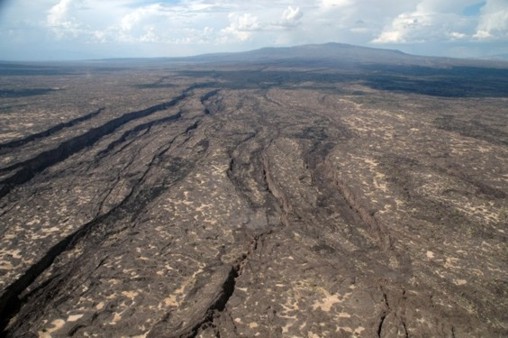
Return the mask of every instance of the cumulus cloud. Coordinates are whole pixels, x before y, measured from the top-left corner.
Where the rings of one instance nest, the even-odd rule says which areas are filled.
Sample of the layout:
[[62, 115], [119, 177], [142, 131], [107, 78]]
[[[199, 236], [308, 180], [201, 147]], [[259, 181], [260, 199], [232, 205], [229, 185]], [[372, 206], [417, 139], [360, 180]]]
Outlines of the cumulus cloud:
[[419, 43], [433, 41], [441, 41], [463, 39], [471, 35], [472, 29], [474, 22], [471, 18], [461, 15], [464, 6], [470, 3], [466, 1], [451, 0], [447, 1], [435, 0], [424, 0], [417, 4], [415, 10], [401, 13], [394, 18], [380, 33], [372, 42], [380, 44], [387, 43]]
[[450, 32], [449, 34], [449, 38], [452, 40], [459, 40], [467, 38], [467, 35], [463, 33], [457, 32]]
[[141, 35], [139, 40], [142, 42], [155, 43], [160, 42], [160, 38], [158, 34], [156, 32], [154, 27], [152, 26], [150, 26], [145, 28], [143, 34]]
[[[470, 0], [259, 0], [255, 1], [219, 0], [101, 0], [17, 0], [8, 2], [0, 22], [0, 34], [7, 38], [0, 40], [0, 57], [12, 49], [13, 41], [35, 41], [49, 50], [53, 43], [75, 50], [94, 50], [89, 46], [111, 46], [108, 50], [119, 51], [128, 48], [133, 53], [148, 53], [148, 46], [158, 46], [155, 51], [164, 51], [164, 55], [198, 54], [212, 51], [250, 49], [276, 44], [291, 45], [333, 41], [369, 45], [400, 44], [405, 51], [418, 45], [443, 42], [477, 44], [484, 41], [501, 44], [508, 42], [508, 0]], [[186, 48], [172, 48], [183, 44]], [[134, 46], [142, 46], [147, 48], [131, 48]]]
[[397, 16], [392, 22], [389, 27], [382, 32], [377, 38], [372, 41], [375, 43], [397, 43], [406, 42], [410, 40], [414, 42], [429, 38], [429, 28], [433, 26], [434, 20], [433, 14], [427, 13], [423, 13], [416, 11], [417, 12], [403, 13]]
[[508, 39], [508, 2], [505, 0], [488, 0], [481, 11], [481, 16], [474, 37], [479, 40], [490, 39]]
[[288, 6], [288, 8], [283, 11], [280, 23], [279, 24], [280, 26], [287, 27], [298, 26], [296, 25], [300, 24], [300, 19], [302, 18], [303, 14], [300, 9], [300, 7], [297, 7], [293, 8], [292, 6]]
[[76, 21], [76, 19], [69, 15], [70, 9], [73, 4], [72, 0], [61, 0], [49, 9], [47, 14], [46, 21], [47, 26], [55, 33], [58, 38], [62, 38], [67, 35], [77, 36], [79, 34], [80, 26]]
[[230, 24], [222, 30], [222, 32], [226, 40], [232, 37], [241, 41], [246, 41], [252, 36], [253, 32], [260, 30], [260, 26], [259, 22], [258, 17], [248, 13], [240, 14], [232, 13], [228, 15]]
[[[120, 38], [129, 40], [129, 36], [133, 38], [137, 35], [142, 34], [140, 41], [145, 42], [158, 40], [155, 26], [161, 22], [167, 20], [169, 17], [167, 10], [160, 4], [152, 4], [147, 6], [137, 8], [122, 16], [118, 24]], [[146, 37], [150, 35], [150, 39]]]

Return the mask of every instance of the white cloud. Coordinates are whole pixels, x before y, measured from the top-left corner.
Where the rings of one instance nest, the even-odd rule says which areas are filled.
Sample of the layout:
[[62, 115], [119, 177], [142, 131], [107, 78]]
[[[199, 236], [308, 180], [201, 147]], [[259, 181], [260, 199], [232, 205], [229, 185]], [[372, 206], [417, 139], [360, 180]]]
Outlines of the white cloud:
[[289, 27], [298, 25], [300, 22], [301, 17], [302, 19], [303, 14], [300, 9], [300, 7], [297, 7], [293, 8], [292, 6], [288, 6], [288, 8], [284, 10], [282, 14], [281, 21], [279, 24], [280, 26]]
[[53, 31], [58, 38], [62, 38], [67, 35], [76, 36], [78, 35], [80, 29], [79, 25], [74, 18], [69, 16], [70, 9], [73, 4], [72, 0], [61, 0], [49, 9], [46, 19], [46, 23], [49, 28]]
[[253, 32], [260, 30], [260, 26], [259, 22], [258, 17], [253, 15], [249, 13], [240, 14], [232, 13], [228, 15], [230, 23], [227, 27], [222, 30], [222, 32], [225, 38], [223, 41], [227, 41], [232, 37], [237, 40], [244, 41], [248, 40], [252, 36]]
[[478, 0], [267, 0], [248, 1], [228, 0], [30, 0], [10, 0], [0, 13], [0, 35], [6, 38], [0, 40], [0, 56], [14, 53], [14, 45], [41, 50], [73, 50], [73, 55], [85, 52], [105, 50], [105, 55], [127, 51], [132, 55], [147, 56], [193, 54], [205, 53], [213, 51], [244, 50], [273, 45], [292, 45], [333, 41], [357, 44], [400, 44], [405, 51], [424, 50], [425, 44], [440, 43], [473, 44], [485, 46], [499, 45], [500, 53], [505, 53], [508, 45], [508, 0], [487, 0], [481, 10], [464, 12], [472, 6], [478, 8]]
[[458, 40], [467, 38], [467, 35], [463, 33], [457, 32], [450, 32], [449, 35], [450, 39], [454, 40]]
[[107, 36], [106, 32], [102, 31], [94, 31], [92, 34], [93, 40], [100, 43], [104, 43], [107, 42]]
[[144, 29], [144, 33], [140, 36], [139, 40], [142, 42], [155, 43], [160, 42], [160, 38], [156, 32], [154, 27], [152, 25], [151, 27], [147, 27]]
[[378, 43], [399, 43], [408, 41], [408, 39], [414, 40], [418, 40], [418, 36], [421, 35], [425, 36], [426, 32], [425, 32], [432, 24], [433, 19], [431, 14], [416, 12], [410, 13], [403, 13], [393, 20], [389, 28], [383, 31], [373, 42]]
[[165, 7], [159, 4], [153, 4], [142, 7], [137, 8], [131, 11], [122, 17], [119, 23], [119, 28], [123, 34], [128, 34], [134, 31], [138, 28], [143, 31], [149, 28], [153, 31], [155, 30], [153, 24], [161, 21], [162, 20], [167, 19], [171, 17], [171, 13], [169, 13]]
[[508, 39], [508, 1], [504, 0], [488, 0], [486, 4], [481, 10], [481, 14], [474, 38], [481, 40], [488, 39]]
[[65, 22], [66, 16], [70, 6], [71, 2], [71, 0], [62, 0], [50, 8], [48, 12], [47, 19], [48, 25], [52, 26], [56, 26], [60, 25], [61, 22]]
[[351, 0], [321, 0], [320, 3], [321, 7], [325, 8], [336, 7], [344, 7], [352, 4], [354, 2]]
[[471, 35], [474, 23], [473, 19], [461, 15], [463, 9], [469, 2], [465, 0], [451, 0], [447, 1], [435, 0], [423, 0], [418, 3], [413, 11], [404, 12], [396, 16], [378, 35], [372, 42], [380, 44], [387, 43], [418, 43], [436, 41], [441, 41], [463, 39]]

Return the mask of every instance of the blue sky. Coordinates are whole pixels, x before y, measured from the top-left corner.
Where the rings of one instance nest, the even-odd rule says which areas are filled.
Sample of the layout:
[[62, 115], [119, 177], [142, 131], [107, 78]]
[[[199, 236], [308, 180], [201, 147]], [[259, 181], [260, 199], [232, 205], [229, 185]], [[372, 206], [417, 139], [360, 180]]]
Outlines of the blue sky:
[[269, 0], [241, 1], [233, 0], [62, 0], [0, 0], [0, 60], [51, 60], [129, 57], [185, 56], [206, 53], [249, 50], [269, 46], [286, 46], [312, 43], [339, 42], [382, 48], [393, 48], [415, 54], [461, 57], [486, 57], [508, 53], [508, 0]]

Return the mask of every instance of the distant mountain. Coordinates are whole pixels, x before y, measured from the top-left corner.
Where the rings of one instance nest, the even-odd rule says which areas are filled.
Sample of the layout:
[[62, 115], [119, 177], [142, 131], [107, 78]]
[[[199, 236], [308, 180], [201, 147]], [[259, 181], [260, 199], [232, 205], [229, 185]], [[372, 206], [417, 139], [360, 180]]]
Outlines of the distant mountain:
[[489, 60], [438, 57], [411, 55], [398, 50], [374, 48], [338, 43], [328, 43], [324, 44], [313, 44], [288, 47], [269, 47], [243, 52], [205, 54], [187, 57], [162, 58], [121, 58], [85, 61], [96, 66], [110, 67], [155, 66], [171, 67], [208, 65], [241, 67], [250, 66], [257, 68], [261, 67], [278, 68], [296, 67], [301, 68], [333, 68], [345, 70], [354, 66], [359, 66], [363, 67], [371, 65], [382, 66], [410, 66], [437, 68], [464, 67], [499, 68], [508, 69], [508, 63], [500, 57]]
[[315, 44], [290, 47], [269, 47], [245, 52], [229, 53], [207, 54], [184, 58], [171, 58], [176, 61], [229, 64], [233, 63], [276, 64], [283, 64], [287, 66], [313, 66], [330, 67], [353, 64], [414, 65], [430, 67], [469, 66], [490, 67], [495, 66], [508, 67], [508, 63], [502, 62], [498, 64], [483, 60], [458, 59], [441, 57], [418, 56], [404, 53], [398, 50], [374, 48], [338, 43], [327, 43], [325, 44]]
[[489, 59], [464, 59], [411, 55], [397, 50], [374, 48], [338, 43], [327, 43], [325, 44], [313, 44], [289, 47], [269, 47], [243, 52], [206, 54], [188, 57], [132, 58], [121, 58], [79, 61], [51, 62], [0, 62], [0, 73], [5, 75], [44, 74], [63, 75], [69, 73], [83, 72], [92, 69], [96, 71], [109, 71], [125, 69], [134, 67], [147, 68], [155, 68], [196, 69], [208, 66], [250, 69], [255, 70], [276, 70], [297, 68], [303, 70], [334, 69], [343, 73], [356, 73], [369, 72], [372, 76], [379, 72], [388, 73], [400, 73], [405, 76], [426, 74], [441, 75], [442, 69], [447, 69], [450, 75], [460, 72], [463, 77], [464, 71], [471, 76], [476, 76], [481, 69], [492, 68], [494, 72], [498, 69], [508, 70], [508, 55], [498, 55]]
[[319, 44], [305, 45], [290, 47], [268, 47], [245, 52], [233, 53], [207, 54], [188, 58], [189, 59], [203, 61], [240, 62], [250, 61], [251, 62], [256, 62], [284, 60], [310, 60], [355, 62], [386, 61], [395, 59], [400, 61], [415, 57], [397, 50], [393, 50], [372, 48], [336, 43], [328, 43], [324, 44]]
[[503, 61], [507, 61], [508, 63], [508, 53], [506, 54], [501, 54], [493, 55], [485, 57], [483, 57], [480, 59], [486, 60]]
[[21, 67], [29, 73], [33, 71], [33, 67], [41, 68], [58, 66], [79, 68], [84, 65], [88, 66], [111, 67], [116, 68], [137, 66], [141, 67], [150, 66], [163, 66], [168, 67], [195, 64], [214, 64], [222, 66], [228, 65], [233, 66], [239, 65], [266, 66], [325, 68], [344, 68], [344, 66], [359, 65], [412, 66], [443, 68], [462, 66], [469, 67], [508, 68], [508, 54], [501, 54], [483, 58], [469, 59], [412, 55], [398, 50], [375, 48], [331, 42], [323, 44], [312, 44], [289, 47], [269, 47], [243, 52], [217, 53], [183, 57], [128, 58], [115, 58], [75, 61], [17, 62], [13, 61], [0, 61], [0, 73], [3, 67], [18, 73], [18, 69], [12, 69]]

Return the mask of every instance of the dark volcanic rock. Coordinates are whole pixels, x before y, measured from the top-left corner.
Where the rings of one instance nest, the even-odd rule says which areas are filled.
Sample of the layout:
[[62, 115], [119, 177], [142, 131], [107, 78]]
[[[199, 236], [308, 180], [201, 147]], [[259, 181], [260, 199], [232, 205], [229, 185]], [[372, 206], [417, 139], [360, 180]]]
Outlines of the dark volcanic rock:
[[65, 91], [52, 91], [39, 96], [2, 97], [0, 164], [0, 315], [3, 335], [10, 337], [26, 336], [247, 337], [289, 337], [504, 336], [508, 334], [507, 288], [508, 150], [506, 145], [507, 99], [495, 91], [495, 98], [436, 97], [372, 89], [348, 77], [345, 81], [321, 80], [323, 70], [306, 70], [305, 79], [298, 80], [293, 71], [274, 85], [269, 72], [257, 71], [255, 82], [235, 77], [215, 69], [213, 80], [207, 71], [182, 73], [148, 68], [96, 73], [91, 77], [73, 73], [25, 78], [18, 74], [1, 84], [42, 88], [67, 86]]

